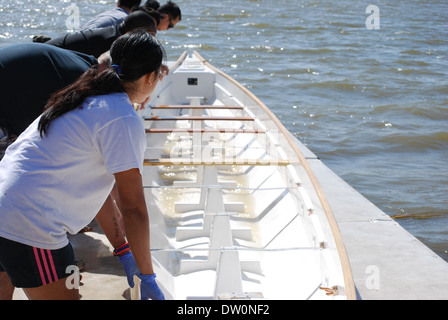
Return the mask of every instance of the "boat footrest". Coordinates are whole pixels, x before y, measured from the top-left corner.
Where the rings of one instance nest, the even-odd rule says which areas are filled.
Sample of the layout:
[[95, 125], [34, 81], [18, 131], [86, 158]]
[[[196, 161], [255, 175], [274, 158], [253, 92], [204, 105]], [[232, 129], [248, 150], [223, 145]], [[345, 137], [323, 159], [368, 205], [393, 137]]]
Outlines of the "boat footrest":
[[176, 232], [176, 241], [183, 241], [195, 238], [204, 237], [208, 237], [213, 238], [216, 234], [214, 228], [215, 219], [221, 217], [226, 217], [221, 221], [226, 221], [226, 227], [228, 224], [229, 235], [232, 239], [237, 238], [244, 240], [251, 241], [252, 239], [252, 232], [251, 228], [246, 227], [242, 228], [230, 228], [230, 216], [238, 214], [234, 211], [225, 211], [227, 212], [209, 213], [205, 213], [203, 216], [203, 225], [200, 227], [177, 227]]
[[[191, 211], [204, 210], [205, 204], [206, 203], [182, 203], [178, 202], [180, 203], [175, 203], [175, 211], [181, 213], [189, 212]], [[245, 208], [245, 206], [243, 202], [227, 202], [229, 203], [224, 203], [224, 207], [226, 211], [235, 212], [244, 212]]]
[[[210, 228], [205, 229], [200, 227], [178, 227], [176, 231], [176, 241], [183, 241], [201, 237], [209, 237], [211, 232]], [[233, 237], [239, 239], [247, 241], [252, 241], [252, 230], [249, 228], [239, 228], [237, 229], [233, 229], [231, 230]]]

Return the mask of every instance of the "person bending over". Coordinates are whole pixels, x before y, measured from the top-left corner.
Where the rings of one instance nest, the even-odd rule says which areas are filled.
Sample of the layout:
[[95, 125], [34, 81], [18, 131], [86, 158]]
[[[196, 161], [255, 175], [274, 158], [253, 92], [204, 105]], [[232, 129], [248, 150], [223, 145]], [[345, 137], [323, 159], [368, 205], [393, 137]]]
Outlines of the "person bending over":
[[81, 27], [81, 30], [85, 30], [92, 29], [108, 27], [117, 25], [121, 23], [128, 15], [133, 10], [140, 6], [141, 0], [118, 0], [116, 8], [101, 13], [89, 21]]
[[[110, 51], [112, 66], [99, 73], [96, 65], [87, 70], [77, 81], [52, 95], [43, 114], [28, 127], [7, 150], [0, 164], [0, 291], [7, 292], [13, 287], [21, 287], [29, 299], [79, 299], [79, 289], [66, 287], [67, 273], [75, 263], [73, 250], [67, 238], [67, 233], [75, 234], [93, 220], [104, 204], [109, 202], [111, 190], [115, 184], [119, 194], [127, 242], [121, 243], [115, 251], [126, 272], [129, 284], [134, 285], [132, 280], [135, 274], [141, 279], [141, 298], [164, 299], [164, 295], [155, 280], [150, 247], [149, 219], [142, 184], [142, 175], [146, 138], [143, 124], [132, 104], [145, 101], [157, 85], [164, 52], [159, 42], [149, 32], [138, 30], [119, 37], [113, 44]], [[111, 213], [110, 217], [97, 220], [108, 237], [108, 228], [103, 226], [104, 222], [115, 218]]]
[[102, 28], [85, 30], [67, 34], [47, 41], [45, 44], [52, 45], [65, 49], [81, 52], [98, 58], [100, 55], [109, 50], [113, 42], [120, 36], [130, 31], [138, 29], [145, 29], [154, 35], [157, 33], [157, 26], [153, 18], [147, 13], [142, 10], [137, 10], [128, 15], [124, 21], [118, 25]]

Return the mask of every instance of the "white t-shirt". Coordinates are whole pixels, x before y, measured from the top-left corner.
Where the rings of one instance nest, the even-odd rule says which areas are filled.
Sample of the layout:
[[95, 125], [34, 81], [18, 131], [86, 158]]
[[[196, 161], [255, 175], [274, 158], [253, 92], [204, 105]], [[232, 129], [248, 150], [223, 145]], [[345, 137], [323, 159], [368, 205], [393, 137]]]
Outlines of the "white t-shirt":
[[68, 244], [67, 233], [75, 234], [93, 220], [109, 194], [115, 182], [113, 174], [135, 168], [142, 172], [146, 139], [143, 121], [137, 115], [128, 97], [124, 92], [88, 98], [81, 106], [53, 121], [49, 126], [48, 135], [41, 138], [37, 126], [40, 118], [36, 119], [20, 137], [7, 150], [4, 158], [0, 163], [0, 236], [18, 242], [45, 249], [59, 249]]

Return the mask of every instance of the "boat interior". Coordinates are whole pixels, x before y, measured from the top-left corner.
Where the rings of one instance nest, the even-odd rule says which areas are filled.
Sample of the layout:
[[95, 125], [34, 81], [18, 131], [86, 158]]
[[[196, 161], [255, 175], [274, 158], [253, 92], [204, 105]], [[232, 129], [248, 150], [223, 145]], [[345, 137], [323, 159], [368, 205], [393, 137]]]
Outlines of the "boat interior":
[[332, 228], [323, 209], [317, 192], [309, 192], [314, 186], [288, 136], [267, 108], [261, 108], [259, 100], [233, 80], [205, 63], [199, 55], [185, 53], [157, 87], [145, 109], [139, 111], [145, 120], [148, 145], [145, 157], [144, 186], [151, 224], [151, 244], [153, 261], [160, 286], [168, 299], [345, 299], [343, 271]]

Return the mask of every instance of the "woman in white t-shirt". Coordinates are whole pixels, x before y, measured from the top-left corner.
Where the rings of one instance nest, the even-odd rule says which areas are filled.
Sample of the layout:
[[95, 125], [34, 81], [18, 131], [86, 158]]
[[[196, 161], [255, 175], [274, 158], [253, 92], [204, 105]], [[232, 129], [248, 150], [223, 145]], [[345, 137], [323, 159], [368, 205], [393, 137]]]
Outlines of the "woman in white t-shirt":
[[122, 243], [113, 253], [119, 257], [132, 286], [132, 276], [136, 275], [141, 278], [142, 298], [164, 299], [163, 293], [157, 285], [151, 259], [149, 236], [149, 219], [142, 186], [142, 172], [146, 140], [144, 126], [133, 107], [133, 103], [141, 103], [147, 99], [157, 84], [164, 52], [159, 42], [147, 32], [140, 30], [123, 35], [115, 41], [110, 50], [112, 66], [101, 72], [95, 65], [72, 84], [54, 94], [48, 102], [44, 113], [31, 124], [8, 149], [0, 165], [0, 291], [7, 291], [6, 273], [14, 287], [21, 287], [30, 299], [79, 299], [78, 289], [68, 288], [65, 283], [73, 269], [68, 267], [75, 265], [73, 251], [67, 239], [67, 233], [75, 234], [93, 220], [104, 204], [110, 203], [109, 195], [115, 183], [119, 194], [121, 209], [128, 243]]

